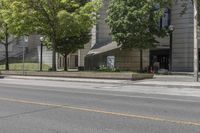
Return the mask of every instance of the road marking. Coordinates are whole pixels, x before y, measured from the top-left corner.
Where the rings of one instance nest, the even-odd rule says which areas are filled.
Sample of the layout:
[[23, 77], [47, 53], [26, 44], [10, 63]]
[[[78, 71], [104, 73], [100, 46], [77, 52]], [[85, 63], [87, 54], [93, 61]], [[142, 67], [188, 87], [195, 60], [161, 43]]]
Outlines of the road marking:
[[13, 98], [8, 98], [0, 97], [0, 101], [14, 102], [17, 103], [30, 104], [44, 106], [60, 108], [62, 108], [76, 110], [87, 112], [90, 112], [103, 114], [115, 116], [124, 117], [135, 119], [139, 119], [155, 121], [163, 122], [167, 122], [181, 125], [185, 125], [196, 126], [200, 127], [200, 123], [196, 122], [189, 121], [177, 120], [167, 119], [159, 117], [149, 116], [142, 115], [138, 115], [123, 113], [107, 111], [105, 111], [97, 109], [93, 109], [89, 108], [79, 107], [68, 105], [63, 105], [47, 103], [37, 102], [26, 100], [15, 99]]

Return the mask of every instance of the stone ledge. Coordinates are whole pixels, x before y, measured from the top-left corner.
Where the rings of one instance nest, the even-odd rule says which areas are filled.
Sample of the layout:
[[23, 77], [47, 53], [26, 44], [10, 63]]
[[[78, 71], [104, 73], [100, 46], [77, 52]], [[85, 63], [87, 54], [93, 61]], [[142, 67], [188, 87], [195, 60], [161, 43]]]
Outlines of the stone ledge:
[[148, 79], [152, 79], [154, 76], [154, 74], [132, 74], [132, 80], [139, 80]]
[[121, 72], [117, 73], [113, 72], [41, 72], [25, 71], [24, 75], [22, 71], [2, 71], [1, 74], [3, 75], [7, 75], [29, 76], [33, 76], [50, 77], [58, 77], [75, 78], [86, 78], [103, 79], [111, 79], [128, 80], [140, 80], [149, 78], [153, 78], [153, 75], [151, 74], [134, 74], [130, 72]]

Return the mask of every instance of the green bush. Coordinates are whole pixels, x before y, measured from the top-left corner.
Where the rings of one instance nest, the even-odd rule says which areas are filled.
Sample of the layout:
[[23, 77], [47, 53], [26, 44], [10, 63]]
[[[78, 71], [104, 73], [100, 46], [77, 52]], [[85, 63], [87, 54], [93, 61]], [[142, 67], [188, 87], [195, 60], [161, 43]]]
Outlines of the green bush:
[[50, 72], [54, 71], [53, 70], [51, 66], [48, 70]]
[[103, 72], [120, 72], [120, 69], [116, 68], [112, 68], [112, 69], [106, 66], [103, 65], [99, 67], [98, 71]]
[[99, 67], [98, 71], [104, 72], [108, 72], [111, 71], [109, 68], [103, 65]]

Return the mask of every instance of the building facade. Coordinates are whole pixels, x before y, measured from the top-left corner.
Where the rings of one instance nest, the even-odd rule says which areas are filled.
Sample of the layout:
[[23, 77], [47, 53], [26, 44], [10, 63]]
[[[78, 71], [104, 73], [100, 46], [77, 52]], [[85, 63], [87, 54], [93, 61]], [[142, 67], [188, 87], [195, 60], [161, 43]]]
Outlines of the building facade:
[[[193, 71], [193, 38], [194, 32], [193, 34], [194, 18], [194, 12], [192, 2], [188, 1], [188, 5], [189, 7], [185, 14], [181, 15], [181, 11], [183, 10], [182, 3], [181, 1], [177, 1], [177, 2], [173, 4], [172, 8], [166, 11], [164, 16], [161, 20], [161, 26], [165, 26], [174, 25], [175, 29], [172, 36], [172, 71]], [[116, 45], [118, 44], [113, 45], [112, 39], [110, 35], [110, 31], [108, 26], [105, 21], [106, 16], [107, 16], [106, 12], [109, 4], [109, 0], [104, 0], [104, 4], [101, 10], [100, 15], [100, 19], [94, 31], [97, 31], [93, 35], [93, 41], [92, 48], [87, 57], [86, 68], [89, 69], [95, 69], [102, 65], [107, 65], [107, 60], [106, 62], [108, 56], [115, 56], [115, 67], [124, 69], [135, 70], [139, 70], [139, 54], [138, 50], [130, 49], [132, 50], [123, 51]], [[170, 55], [170, 37], [166, 37], [161, 39], [158, 38], [159, 43], [156, 48], [144, 51], [143, 63], [145, 68], [152, 66], [155, 62], [159, 62], [159, 69], [169, 69]]]

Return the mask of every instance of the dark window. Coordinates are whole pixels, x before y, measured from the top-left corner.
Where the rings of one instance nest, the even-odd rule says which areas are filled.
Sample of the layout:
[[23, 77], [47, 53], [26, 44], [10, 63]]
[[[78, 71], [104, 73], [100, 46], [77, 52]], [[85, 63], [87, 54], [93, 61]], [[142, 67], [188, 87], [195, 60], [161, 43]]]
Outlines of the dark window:
[[163, 28], [168, 28], [171, 22], [171, 12], [169, 8], [166, 8], [163, 16], [160, 21], [160, 26], [161, 30]]
[[76, 55], [75, 58], [75, 67], [78, 67], [78, 55]]

